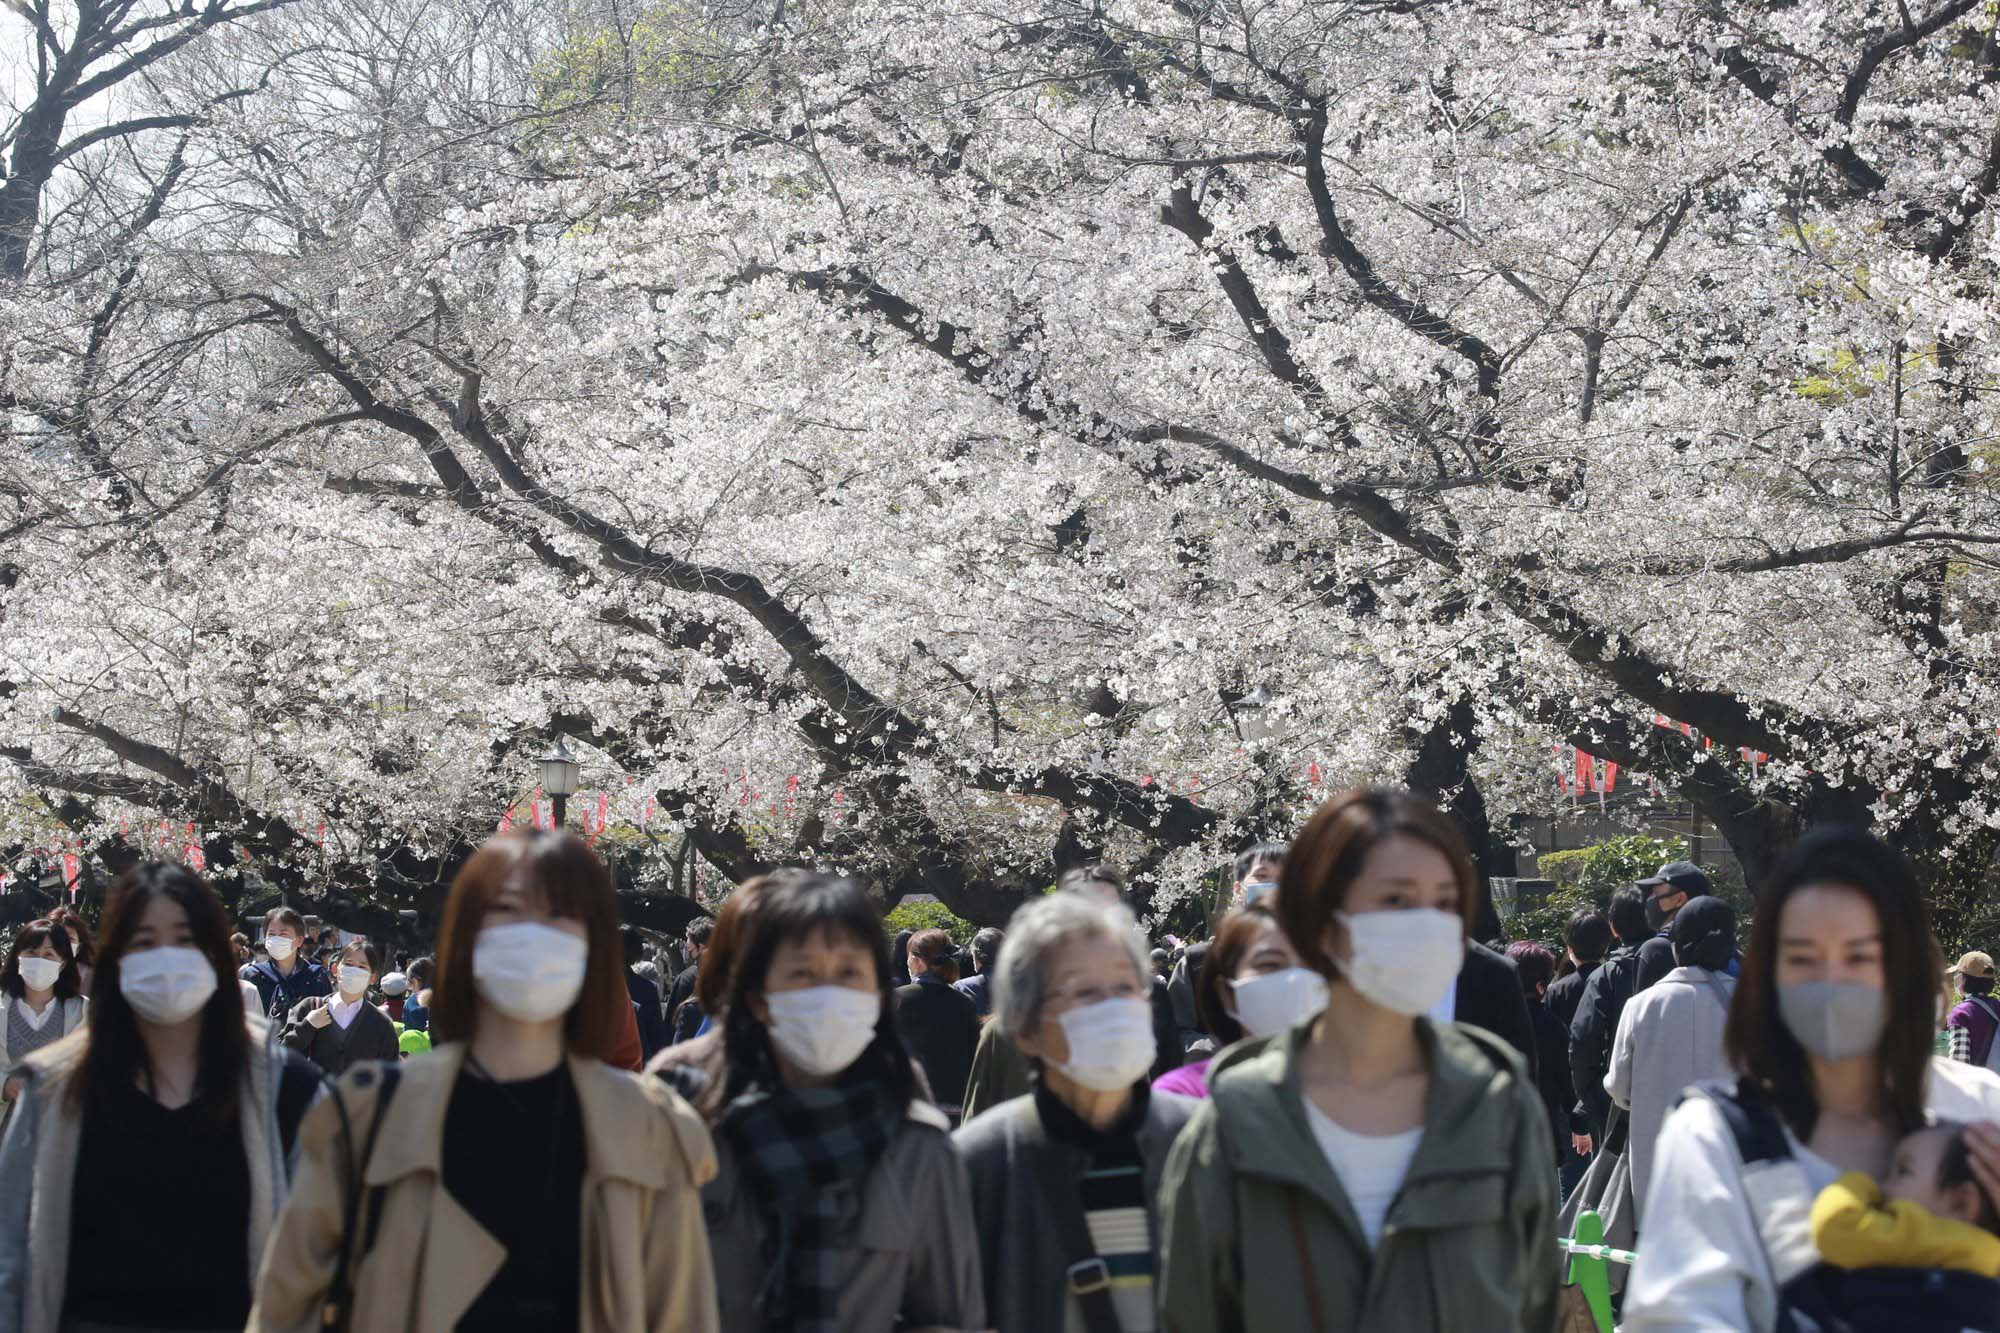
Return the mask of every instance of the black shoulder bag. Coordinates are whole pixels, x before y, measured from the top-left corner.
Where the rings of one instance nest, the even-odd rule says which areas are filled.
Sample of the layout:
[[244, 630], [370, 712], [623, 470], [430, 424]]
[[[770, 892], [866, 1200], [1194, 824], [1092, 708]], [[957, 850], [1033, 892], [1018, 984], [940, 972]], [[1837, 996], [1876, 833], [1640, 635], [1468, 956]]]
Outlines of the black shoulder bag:
[[1123, 1333], [1111, 1296], [1112, 1279], [1108, 1266], [1090, 1239], [1074, 1176], [1066, 1175], [1045, 1142], [1041, 1151], [1032, 1152], [1033, 1168], [1067, 1262], [1064, 1287], [1077, 1301], [1088, 1333]]

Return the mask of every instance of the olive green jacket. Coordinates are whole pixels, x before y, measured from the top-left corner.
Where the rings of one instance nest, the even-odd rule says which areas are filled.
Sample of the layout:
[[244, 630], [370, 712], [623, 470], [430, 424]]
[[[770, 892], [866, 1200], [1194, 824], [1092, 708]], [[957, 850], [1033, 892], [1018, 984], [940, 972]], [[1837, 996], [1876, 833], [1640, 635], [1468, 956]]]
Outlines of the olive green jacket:
[[1423, 1136], [1372, 1255], [1355, 1214], [1306, 1118], [1296, 1056], [1312, 1025], [1231, 1048], [1206, 1071], [1211, 1095], [1169, 1154], [1162, 1187], [1161, 1328], [1170, 1333], [1551, 1333], [1558, 1319], [1557, 1190], [1547, 1151], [1551, 1132], [1536, 1088], [1516, 1051], [1480, 1030], [1418, 1019], [1419, 1036], [1433, 1060]]

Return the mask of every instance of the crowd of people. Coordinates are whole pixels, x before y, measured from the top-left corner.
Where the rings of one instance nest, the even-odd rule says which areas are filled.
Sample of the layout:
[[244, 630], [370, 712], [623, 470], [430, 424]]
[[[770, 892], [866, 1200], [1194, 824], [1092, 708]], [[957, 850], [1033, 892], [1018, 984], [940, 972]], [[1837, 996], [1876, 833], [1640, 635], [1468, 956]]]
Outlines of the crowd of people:
[[940, 929], [891, 937], [863, 884], [792, 867], [746, 881], [661, 958], [619, 916], [607, 869], [579, 839], [558, 832], [512, 831], [482, 846], [451, 885], [432, 955], [408, 960], [278, 907], [248, 940], [197, 873], [173, 862], [138, 865], [109, 892], [97, 931], [69, 909], [19, 928], [0, 972], [5, 1131], [0, 1140], [0, 1333], [253, 1329], [934, 1331], [1551, 1333], [1565, 1320], [1561, 1237], [1578, 1210], [1595, 1209], [1639, 1255], [1621, 1291], [1623, 1327], [1635, 1330], [1839, 1329], [1882, 1309], [1910, 1328], [2000, 1329], [2000, 1074], [1992, 958], [1968, 953], [1954, 969], [1956, 1004], [1909, 867], [1865, 832], [1810, 834], [1773, 875], [1739, 952], [1737, 916], [1694, 864], [1676, 862], [1571, 919], [1559, 946], [1479, 939], [1486, 900], [1457, 828], [1419, 796], [1369, 788], [1328, 801], [1287, 844], [1258, 844], [1236, 861], [1234, 901], [1204, 941], [1151, 950], [1117, 866], [1084, 865], [963, 949]]

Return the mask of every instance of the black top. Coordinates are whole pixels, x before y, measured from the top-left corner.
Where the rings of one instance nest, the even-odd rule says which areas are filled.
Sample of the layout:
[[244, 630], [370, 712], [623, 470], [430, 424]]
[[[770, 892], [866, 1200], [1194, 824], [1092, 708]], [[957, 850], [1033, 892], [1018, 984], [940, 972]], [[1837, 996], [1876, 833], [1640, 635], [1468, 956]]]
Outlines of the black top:
[[1518, 1050], [1526, 1060], [1531, 1080], [1537, 1076], [1539, 1060], [1528, 1008], [1516, 965], [1508, 957], [1474, 941], [1467, 941], [1464, 961], [1456, 982], [1454, 1020], [1484, 1028]]
[[625, 982], [629, 998], [636, 1007], [636, 1019], [644, 1058], [649, 1060], [659, 1050], [672, 1043], [671, 1031], [664, 1017], [660, 990], [654, 982], [628, 969], [625, 973]]
[[249, 1260], [250, 1180], [241, 1127], [234, 1121], [216, 1126], [196, 1104], [170, 1111], [134, 1086], [94, 1094], [84, 1108], [77, 1153], [63, 1319], [155, 1329], [219, 1329], [244, 1327], [251, 1304]]
[[919, 980], [896, 989], [896, 1026], [913, 1058], [922, 1068], [938, 1106], [953, 1110], [962, 1106], [979, 1037], [977, 1011], [971, 999], [934, 975], [926, 973]]
[[540, 1333], [577, 1328], [580, 1320], [581, 1205], [586, 1156], [580, 1108], [566, 1063], [535, 1079], [496, 1084], [468, 1067], [458, 1079], [449, 1104], [443, 1131], [442, 1169], [444, 1189], [507, 1250], [507, 1260], [460, 1321], [458, 1328], [486, 1333]]

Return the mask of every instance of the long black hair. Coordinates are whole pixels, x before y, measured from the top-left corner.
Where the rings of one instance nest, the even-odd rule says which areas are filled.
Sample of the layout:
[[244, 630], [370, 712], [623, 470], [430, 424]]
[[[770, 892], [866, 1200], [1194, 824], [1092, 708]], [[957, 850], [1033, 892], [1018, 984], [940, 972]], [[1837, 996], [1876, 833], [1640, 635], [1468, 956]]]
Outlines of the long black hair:
[[152, 1069], [135, 1017], [118, 984], [122, 960], [150, 904], [158, 897], [170, 898], [184, 909], [193, 947], [209, 958], [216, 972], [217, 988], [201, 1012], [194, 1102], [204, 1117], [217, 1124], [233, 1123], [238, 1113], [238, 1093], [252, 1052], [230, 943], [231, 925], [223, 904], [198, 876], [178, 862], [153, 861], [137, 864], [121, 876], [109, 890], [100, 936], [86, 1049], [70, 1088], [71, 1106], [80, 1109], [89, 1097], [152, 1080]]
[[1751, 943], [1745, 955], [1724, 1033], [1725, 1052], [1732, 1065], [1764, 1088], [1795, 1133], [1809, 1138], [1820, 1113], [1807, 1055], [1780, 1015], [1776, 981], [1782, 910], [1793, 893], [1812, 885], [1839, 885], [1867, 897], [1880, 923], [1886, 1021], [1877, 1051], [1884, 1109], [1901, 1134], [1925, 1125], [1924, 1096], [1931, 1055], [1942, 964], [1927, 913], [1912, 870], [1902, 856], [1862, 828], [1834, 826], [1807, 835], [1780, 864], [1756, 906]]
[[804, 939], [824, 930], [852, 939], [872, 955], [881, 1004], [873, 1041], [841, 1077], [843, 1081], [878, 1080], [898, 1110], [906, 1109], [917, 1093], [914, 1065], [896, 1027], [889, 951], [880, 913], [866, 891], [855, 881], [802, 872], [786, 877], [775, 877], [763, 887], [740, 920], [739, 955], [730, 979], [723, 1042], [724, 1078], [711, 1082], [700, 1108], [712, 1121], [733, 1098], [754, 1086], [775, 1086], [779, 1078], [768, 1032], [749, 1001], [763, 992], [774, 955], [783, 941]]

